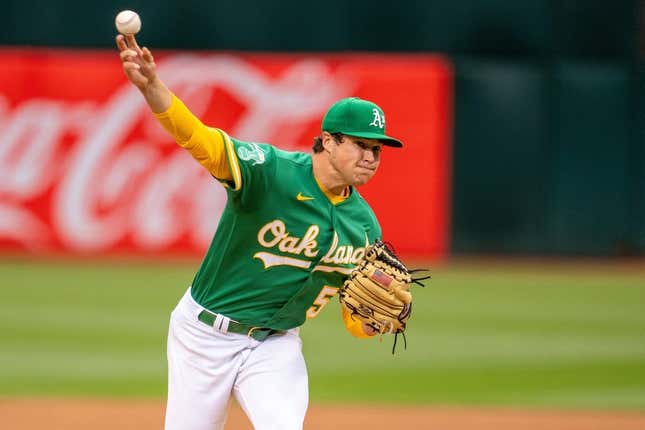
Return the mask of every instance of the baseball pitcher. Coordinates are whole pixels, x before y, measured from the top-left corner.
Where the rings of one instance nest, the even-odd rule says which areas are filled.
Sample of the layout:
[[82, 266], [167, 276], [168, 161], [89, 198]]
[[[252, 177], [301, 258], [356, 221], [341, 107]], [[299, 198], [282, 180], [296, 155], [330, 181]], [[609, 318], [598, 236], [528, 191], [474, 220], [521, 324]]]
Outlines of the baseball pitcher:
[[157, 119], [180, 146], [184, 148], [227, 190], [227, 202], [211, 244], [190, 286], [171, 315], [168, 338], [168, 394], [165, 429], [210, 430], [223, 428], [230, 399], [234, 396], [257, 430], [289, 430], [302, 428], [308, 401], [308, 379], [298, 329], [308, 318], [314, 318], [343, 285], [360, 284], [355, 288], [346, 288], [343, 319], [350, 333], [358, 337], [369, 337], [379, 333], [402, 331], [409, 312], [409, 293], [396, 293], [395, 318], [389, 324], [384, 316], [377, 317], [355, 297], [363, 295], [364, 278], [372, 278], [386, 289], [397, 283], [406, 287], [410, 279], [401, 281], [383, 265], [369, 269], [364, 262], [378, 260], [379, 251], [371, 246], [381, 237], [381, 229], [374, 213], [355, 188], [368, 182], [378, 169], [383, 145], [401, 147], [401, 142], [385, 134], [385, 114], [376, 104], [357, 98], [342, 99], [329, 108], [322, 121], [322, 132], [314, 141], [312, 153], [286, 152], [268, 144], [238, 141], [222, 130], [203, 125], [156, 75], [153, 56], [149, 50], [138, 46], [134, 35], [116, 37], [124, 74], [140, 91]]

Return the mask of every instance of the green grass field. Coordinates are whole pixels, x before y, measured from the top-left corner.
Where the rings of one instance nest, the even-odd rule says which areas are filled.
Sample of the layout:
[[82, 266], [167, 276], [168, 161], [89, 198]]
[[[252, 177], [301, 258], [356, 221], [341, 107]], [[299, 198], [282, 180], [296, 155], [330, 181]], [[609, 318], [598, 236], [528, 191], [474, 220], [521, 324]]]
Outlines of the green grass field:
[[[392, 337], [367, 341], [354, 339], [342, 328], [337, 300], [333, 300], [319, 317], [303, 326], [302, 334], [309, 372], [311, 401], [472, 405], [506, 405], [571, 408], [624, 408], [645, 410], [645, 262], [639, 266], [604, 263], [510, 263], [499, 260], [486, 262], [454, 263], [436, 268], [427, 289], [416, 289], [413, 316], [407, 332], [408, 348], [404, 351], [400, 342], [395, 356], [391, 355]], [[41, 262], [4, 258], [0, 264], [0, 396], [165, 396], [165, 338], [169, 313], [187, 286], [199, 262], [168, 263], [140, 262], [57, 261]]]

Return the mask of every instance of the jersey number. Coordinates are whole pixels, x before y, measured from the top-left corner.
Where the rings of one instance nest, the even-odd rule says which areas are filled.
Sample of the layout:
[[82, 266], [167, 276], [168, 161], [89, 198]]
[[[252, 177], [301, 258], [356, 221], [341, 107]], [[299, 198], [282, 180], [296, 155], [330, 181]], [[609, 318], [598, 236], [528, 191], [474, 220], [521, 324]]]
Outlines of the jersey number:
[[308, 310], [306, 314], [308, 318], [315, 318], [322, 309], [337, 292], [338, 288], [328, 286], [324, 286], [321, 290], [317, 297], [314, 301], [312, 306]]

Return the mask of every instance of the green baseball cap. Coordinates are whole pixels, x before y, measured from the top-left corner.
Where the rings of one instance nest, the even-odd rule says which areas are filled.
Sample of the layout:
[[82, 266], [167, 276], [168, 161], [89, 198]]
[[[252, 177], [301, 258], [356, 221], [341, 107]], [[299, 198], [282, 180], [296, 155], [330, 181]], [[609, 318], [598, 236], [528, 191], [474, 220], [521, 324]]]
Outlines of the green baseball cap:
[[402, 147], [403, 145], [400, 141], [385, 134], [385, 116], [382, 110], [379, 106], [372, 102], [355, 97], [350, 97], [339, 100], [331, 106], [323, 118], [322, 123], [322, 130], [331, 133], [341, 133], [346, 135], [371, 139], [377, 139], [385, 145], [395, 147]]

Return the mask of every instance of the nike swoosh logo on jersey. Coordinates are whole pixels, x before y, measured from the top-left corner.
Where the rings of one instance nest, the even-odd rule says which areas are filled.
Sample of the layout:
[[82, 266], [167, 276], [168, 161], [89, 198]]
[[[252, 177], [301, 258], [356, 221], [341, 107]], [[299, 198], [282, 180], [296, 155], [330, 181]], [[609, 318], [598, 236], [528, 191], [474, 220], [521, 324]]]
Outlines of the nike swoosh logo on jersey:
[[298, 201], [304, 201], [313, 200], [314, 198], [315, 197], [304, 196], [299, 192], [296, 197]]

